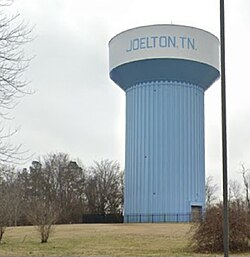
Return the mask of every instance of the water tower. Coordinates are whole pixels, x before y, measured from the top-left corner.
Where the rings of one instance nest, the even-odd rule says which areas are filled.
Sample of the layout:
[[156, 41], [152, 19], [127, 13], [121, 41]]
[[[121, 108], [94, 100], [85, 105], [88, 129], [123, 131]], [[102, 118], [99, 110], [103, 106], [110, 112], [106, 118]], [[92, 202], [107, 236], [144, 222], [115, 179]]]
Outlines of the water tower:
[[209, 32], [192, 27], [172, 25], [150, 25], [131, 29], [123, 32], [112, 38], [109, 44], [109, 54], [110, 78], [126, 92], [126, 140], [125, 163], [125, 195], [124, 214], [125, 222], [151, 222], [174, 221], [188, 221], [191, 214], [199, 213], [204, 209], [205, 191], [204, 111], [204, 93], [219, 77], [219, 40]]

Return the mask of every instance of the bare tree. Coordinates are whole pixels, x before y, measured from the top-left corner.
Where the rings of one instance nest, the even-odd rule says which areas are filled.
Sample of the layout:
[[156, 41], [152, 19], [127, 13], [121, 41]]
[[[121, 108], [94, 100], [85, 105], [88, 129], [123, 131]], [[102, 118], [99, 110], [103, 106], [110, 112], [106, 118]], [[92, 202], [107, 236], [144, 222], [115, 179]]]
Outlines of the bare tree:
[[8, 189], [6, 183], [3, 181], [2, 180], [0, 187], [0, 243], [2, 239], [7, 226], [10, 219], [10, 205], [8, 197], [8, 192], [7, 194]]
[[[191, 238], [191, 244], [196, 252], [209, 254], [210, 253], [216, 253], [223, 252], [223, 204], [219, 203], [212, 206], [207, 209], [203, 218], [199, 223], [194, 224], [193, 229], [193, 234]], [[250, 248], [249, 242], [250, 238], [250, 230], [249, 213], [247, 213], [246, 209], [243, 202], [237, 203], [231, 200], [229, 208], [229, 240], [230, 252], [234, 252], [238, 254], [241, 252], [249, 252]]]
[[241, 164], [241, 168], [242, 168], [241, 172], [243, 179], [243, 181], [245, 189], [245, 197], [246, 205], [250, 213], [250, 169], [246, 169], [244, 164]]
[[79, 222], [80, 218], [84, 211], [85, 205], [85, 169], [80, 167], [75, 161], [71, 161], [68, 155], [64, 153], [50, 154], [44, 157], [45, 168], [50, 175], [50, 178], [55, 188], [57, 201], [59, 204], [61, 211], [59, 219], [59, 222], [66, 223], [70, 223]]
[[29, 222], [36, 226], [41, 236], [41, 242], [43, 243], [47, 242], [51, 230], [56, 222], [65, 223], [70, 223], [79, 222], [83, 213], [84, 209], [85, 193], [84, 195], [85, 179], [85, 171], [75, 162], [70, 160], [69, 155], [62, 153], [58, 153], [54, 154], [49, 154], [43, 157], [41, 161], [33, 161], [29, 171], [24, 170], [21, 177], [25, 194], [24, 201], [29, 208], [26, 208], [26, 216]]
[[[31, 60], [25, 57], [24, 47], [31, 39], [31, 33], [32, 29], [30, 29], [27, 23], [20, 19], [20, 13], [11, 16], [5, 15], [5, 8], [12, 4], [13, 0], [0, 0], [0, 77], [0, 117], [3, 119], [9, 118], [9, 113], [16, 105], [21, 97], [30, 92], [27, 88], [27, 82], [24, 78], [24, 74]], [[24, 152], [21, 151], [21, 145], [14, 145], [9, 142], [9, 138], [16, 133], [16, 130], [10, 132], [5, 130], [3, 126], [0, 129], [0, 162], [17, 162], [22, 160]], [[0, 124], [2, 124], [1, 120]]]
[[241, 202], [242, 198], [242, 188], [240, 183], [236, 180], [230, 180], [229, 183], [229, 200], [232, 202]]
[[30, 167], [29, 180], [29, 185], [26, 191], [26, 214], [28, 219], [32, 224], [36, 226], [41, 236], [41, 243], [47, 243], [52, 227], [56, 222], [58, 218], [60, 213], [60, 209], [56, 197], [56, 191], [54, 185], [51, 180], [47, 171], [42, 166], [41, 162], [34, 161]]
[[210, 207], [216, 200], [217, 199], [216, 194], [216, 193], [218, 190], [218, 185], [213, 183], [213, 178], [214, 177], [210, 176], [208, 178], [207, 176], [205, 187], [206, 206], [206, 207]]
[[32, 200], [29, 204], [29, 206], [30, 210], [26, 213], [28, 213], [28, 218], [31, 223], [36, 226], [39, 233], [40, 233], [41, 239], [41, 243], [47, 243], [48, 240], [50, 235], [53, 230], [53, 226], [56, 222], [58, 218], [59, 214], [59, 208], [55, 205], [58, 205], [54, 202], [51, 202], [46, 199], [41, 198], [37, 198]]
[[13, 226], [17, 226], [17, 223], [20, 218], [22, 214], [23, 197], [23, 193], [22, 186], [19, 180], [18, 179], [18, 173], [14, 173], [13, 176], [14, 177], [10, 185], [11, 187], [11, 225]]
[[1, 241], [4, 233], [6, 229], [10, 224], [11, 223], [12, 211], [13, 204], [12, 202], [13, 198], [12, 185], [10, 180], [9, 179], [10, 175], [12, 172], [12, 168], [10, 168], [6, 166], [2, 166], [0, 169], [0, 243]]
[[89, 212], [92, 213], [99, 214], [103, 215], [109, 213], [121, 213], [123, 202], [123, 183], [122, 185], [123, 178], [123, 174], [118, 163], [113, 161], [108, 160], [104, 160], [100, 162], [95, 162], [94, 166], [90, 167], [90, 175], [88, 179], [86, 190], [86, 194], [87, 202], [89, 208]]

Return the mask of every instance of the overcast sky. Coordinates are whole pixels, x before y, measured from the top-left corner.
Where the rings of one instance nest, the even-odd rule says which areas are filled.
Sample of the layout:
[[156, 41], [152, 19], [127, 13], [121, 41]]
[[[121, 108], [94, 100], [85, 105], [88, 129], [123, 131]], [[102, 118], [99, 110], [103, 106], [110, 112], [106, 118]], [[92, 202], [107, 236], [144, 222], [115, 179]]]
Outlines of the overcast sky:
[[[35, 157], [51, 152], [62, 152], [69, 153], [72, 158], [80, 158], [84, 164], [89, 165], [95, 160], [99, 160], [107, 158], [119, 161], [124, 167], [125, 149], [125, 93], [109, 79], [108, 68], [108, 42], [113, 36], [122, 31], [137, 26], [153, 24], [169, 23], [192, 26], [204, 29], [219, 37], [219, 0], [177, 0], [173, 1], [165, 0], [146, 1], [142, 0], [89, 0], [16, 0], [12, 9], [17, 10], [26, 21], [35, 26], [34, 34], [36, 38], [28, 47], [29, 54], [36, 56], [31, 63], [26, 76], [31, 82], [30, 86], [36, 93], [21, 99], [20, 103], [11, 114], [16, 118], [12, 122], [12, 126], [21, 128], [18, 134], [13, 139], [13, 143], [22, 143]], [[226, 27], [226, 57], [227, 87], [228, 125], [228, 154], [229, 178], [239, 178], [240, 163], [244, 162], [246, 167], [250, 168], [250, 86], [248, 81], [250, 53], [250, 0], [227, 0], [225, 5]], [[206, 176], [213, 175], [217, 183], [221, 185], [221, 137], [220, 104], [220, 81], [218, 81], [206, 91], [205, 98], [206, 160]]]

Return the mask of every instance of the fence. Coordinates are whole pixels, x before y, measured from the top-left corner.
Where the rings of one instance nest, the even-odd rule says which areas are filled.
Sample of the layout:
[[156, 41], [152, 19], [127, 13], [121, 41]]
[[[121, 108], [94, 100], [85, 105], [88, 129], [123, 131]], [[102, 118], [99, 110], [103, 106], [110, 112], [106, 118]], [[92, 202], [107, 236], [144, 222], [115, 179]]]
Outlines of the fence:
[[82, 215], [82, 223], [123, 223], [124, 219], [123, 215], [117, 214], [108, 214], [104, 215], [94, 214], [84, 214], [86, 215]]
[[198, 217], [192, 217], [194, 216], [190, 213], [180, 213], [176, 214], [129, 214], [128, 216], [128, 214], [124, 216], [124, 222], [127, 223], [154, 223], [159, 222], [163, 223], [172, 222], [176, 223], [183, 222], [189, 222], [201, 219], [201, 215]]
[[124, 215], [116, 214], [109, 214], [105, 215], [91, 214], [83, 215], [82, 218], [82, 223], [124, 223], [122, 222], [129, 223], [165, 223], [172, 222], [176, 223], [187, 222], [193, 222], [198, 221], [202, 219], [202, 213], [179, 213], [175, 214], [127, 214], [123, 216]]

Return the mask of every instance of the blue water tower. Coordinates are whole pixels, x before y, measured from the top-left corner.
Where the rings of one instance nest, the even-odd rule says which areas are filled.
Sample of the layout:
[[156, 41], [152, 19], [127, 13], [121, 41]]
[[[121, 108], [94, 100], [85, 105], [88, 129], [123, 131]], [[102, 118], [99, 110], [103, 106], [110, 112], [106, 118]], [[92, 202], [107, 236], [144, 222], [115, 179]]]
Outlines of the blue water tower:
[[125, 222], [153, 222], [176, 221], [188, 221], [204, 210], [205, 194], [205, 167], [204, 132], [204, 93], [219, 77], [219, 40], [209, 32], [192, 27], [173, 25], [152, 25], [130, 29], [115, 36], [109, 43], [109, 54], [110, 78], [126, 92], [126, 141], [125, 164], [125, 193], [124, 214]]

